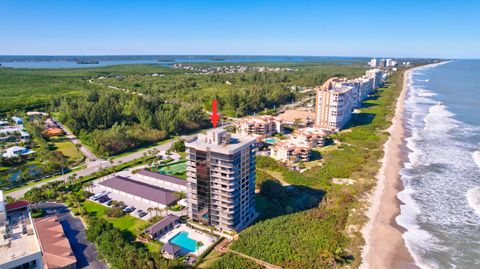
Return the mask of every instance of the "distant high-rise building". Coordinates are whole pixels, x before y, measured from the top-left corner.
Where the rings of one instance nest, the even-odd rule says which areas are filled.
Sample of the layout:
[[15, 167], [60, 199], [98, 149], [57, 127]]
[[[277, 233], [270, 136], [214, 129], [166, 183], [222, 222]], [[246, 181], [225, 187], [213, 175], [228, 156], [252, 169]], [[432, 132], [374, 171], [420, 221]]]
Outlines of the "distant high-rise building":
[[243, 229], [256, 218], [257, 214], [255, 210], [255, 138], [228, 133], [219, 127], [205, 134], [201, 134], [194, 140], [186, 143], [188, 155], [187, 168], [187, 191], [188, 215], [193, 220], [208, 225], [214, 226], [222, 230], [233, 230], [238, 231]]
[[385, 59], [381, 59], [379, 62], [377, 67], [381, 68], [385, 68], [386, 66], [386, 60]]
[[386, 66], [389, 67], [387, 66], [392, 66], [392, 62], [393, 60], [389, 58], [390, 59], [386, 59]]
[[377, 59], [374, 58], [369, 61], [369, 66], [372, 67], [377, 67]]

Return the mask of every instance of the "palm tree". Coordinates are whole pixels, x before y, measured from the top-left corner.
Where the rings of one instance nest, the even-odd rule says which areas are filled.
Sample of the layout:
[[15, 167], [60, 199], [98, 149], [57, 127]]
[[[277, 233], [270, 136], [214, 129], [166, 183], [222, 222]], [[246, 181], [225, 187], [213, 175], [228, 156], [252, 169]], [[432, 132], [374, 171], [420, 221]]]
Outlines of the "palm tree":
[[154, 210], [156, 212], [156, 216], [157, 216], [159, 215], [157, 214], [162, 212], [162, 209], [161, 208], [155, 207]]
[[75, 173], [71, 175], [71, 180], [74, 184], [76, 182], [77, 178], [78, 175]]
[[196, 241], [197, 254], [199, 257], [199, 250], [202, 245], [203, 247], [203, 243], [200, 241]]
[[147, 211], [149, 214], [151, 218], [151, 213], [154, 209], [151, 207], [150, 206], [147, 210]]
[[91, 182], [87, 182], [83, 185], [86, 187], [88, 191], [92, 193], [93, 191], [93, 183]]

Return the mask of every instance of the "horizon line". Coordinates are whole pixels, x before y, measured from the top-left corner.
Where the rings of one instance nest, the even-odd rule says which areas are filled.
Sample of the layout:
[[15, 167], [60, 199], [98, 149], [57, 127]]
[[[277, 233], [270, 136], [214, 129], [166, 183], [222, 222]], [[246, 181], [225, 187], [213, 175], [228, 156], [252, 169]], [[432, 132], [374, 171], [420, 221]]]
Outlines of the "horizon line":
[[184, 53], [176, 54], [143, 54], [138, 54], [0, 54], [0, 57], [64, 57], [101, 57], [124, 56], [213, 56], [242, 57], [319, 57], [342, 58], [382, 58], [389, 59], [387, 58], [398, 59], [431, 59], [452, 60], [465, 59], [476, 60], [480, 58], [453, 58], [431, 57], [418, 57], [404, 56], [400, 57], [388, 56], [356, 56], [320, 55], [315, 55], [273, 54], [182, 54]]

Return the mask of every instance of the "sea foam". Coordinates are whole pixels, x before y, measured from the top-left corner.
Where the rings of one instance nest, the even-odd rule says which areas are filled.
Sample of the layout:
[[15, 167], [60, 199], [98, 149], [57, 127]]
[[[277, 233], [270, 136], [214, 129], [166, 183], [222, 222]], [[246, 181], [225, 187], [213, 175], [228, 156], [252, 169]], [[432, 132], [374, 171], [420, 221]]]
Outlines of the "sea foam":
[[469, 206], [474, 210], [476, 214], [480, 216], [480, 187], [476, 187], [469, 190], [466, 195]]
[[473, 158], [477, 166], [480, 168], [480, 149], [479, 151], [475, 151], [473, 154]]
[[[473, 231], [479, 224], [478, 211], [480, 207], [480, 188], [473, 190], [480, 181], [476, 179], [479, 171], [475, 168], [480, 167], [480, 151], [474, 152], [475, 165], [472, 161], [472, 145], [464, 140], [478, 132], [478, 126], [471, 126], [457, 119], [457, 115], [451, 112], [445, 104], [438, 101], [444, 97], [434, 92], [421, 81], [425, 76], [422, 72], [414, 71], [407, 81], [407, 98], [405, 102], [405, 127], [408, 134], [405, 138], [408, 151], [408, 159], [400, 173], [404, 188], [397, 196], [403, 203], [400, 214], [395, 221], [406, 230], [403, 235], [405, 242], [417, 265], [421, 268], [455, 268], [459, 265], [470, 265], [471, 260], [466, 259], [462, 256], [466, 253], [472, 257], [480, 252], [475, 248], [478, 237]], [[467, 232], [471, 237], [468, 242], [462, 238]], [[470, 209], [474, 207], [475, 213]]]

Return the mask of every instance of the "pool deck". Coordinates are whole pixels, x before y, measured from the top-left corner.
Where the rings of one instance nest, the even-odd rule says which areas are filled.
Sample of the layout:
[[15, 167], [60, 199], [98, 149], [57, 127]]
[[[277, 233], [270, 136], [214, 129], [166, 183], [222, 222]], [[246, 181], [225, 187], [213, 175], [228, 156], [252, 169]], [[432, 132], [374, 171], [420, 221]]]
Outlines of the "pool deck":
[[190, 253], [195, 256], [200, 255], [210, 247], [217, 239], [217, 238], [211, 235], [201, 231], [187, 227], [186, 224], [180, 224], [172, 230], [160, 238], [159, 241], [165, 244], [169, 242], [169, 240], [181, 232], [188, 232], [188, 237], [196, 241], [200, 241], [204, 244], [199, 248], [199, 251], [193, 252]]

